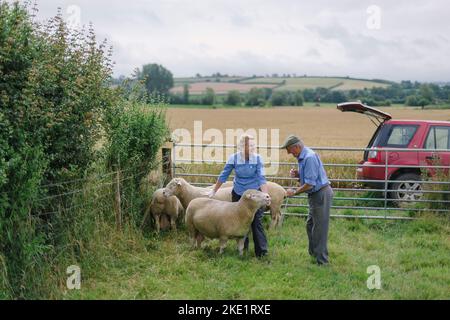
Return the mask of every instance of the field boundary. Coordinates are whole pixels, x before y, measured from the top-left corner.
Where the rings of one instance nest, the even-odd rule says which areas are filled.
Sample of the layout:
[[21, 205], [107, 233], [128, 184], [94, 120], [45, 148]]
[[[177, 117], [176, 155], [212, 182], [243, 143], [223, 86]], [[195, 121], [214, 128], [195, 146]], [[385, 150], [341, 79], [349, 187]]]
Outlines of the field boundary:
[[[334, 190], [337, 194], [334, 199], [333, 209], [345, 212], [331, 217], [350, 218], [412, 220], [416, 214], [422, 212], [431, 212], [441, 214], [450, 214], [450, 181], [445, 176], [424, 178], [420, 180], [395, 180], [389, 175], [390, 169], [396, 169], [400, 168], [413, 169], [427, 172], [439, 170], [449, 171], [450, 166], [440, 165], [433, 163], [414, 165], [400, 165], [393, 163], [389, 164], [389, 154], [401, 152], [418, 152], [431, 151], [423, 149], [382, 148], [310, 147], [319, 153], [323, 151], [346, 152], [380, 152], [385, 164], [365, 164], [364, 168], [378, 168], [384, 171], [384, 180], [373, 180], [357, 178], [329, 178]], [[192, 148], [232, 148], [236, 151], [237, 145], [213, 144], [193, 144], [173, 143], [171, 152], [172, 158], [166, 158], [166, 168], [171, 168], [165, 173], [170, 177], [182, 177], [192, 184], [199, 186], [211, 185], [211, 182], [193, 181], [194, 176], [197, 179], [206, 178], [211, 179], [216, 178], [218, 174], [209, 174], [194, 172], [189, 172], [180, 165], [205, 164], [219, 164], [223, 165], [226, 161], [208, 160], [176, 159], [177, 147]], [[305, 217], [308, 213], [290, 212], [288, 208], [293, 208], [306, 210], [308, 207], [306, 194], [289, 198], [284, 204], [283, 215]], [[287, 189], [291, 188], [286, 182], [295, 183], [298, 179], [285, 176], [266, 176], [267, 180], [279, 183], [283, 188]], [[403, 192], [414, 199], [407, 198], [400, 200], [391, 198], [392, 193], [400, 191], [393, 188], [393, 184], [403, 184], [412, 188]], [[325, 168], [362, 168], [362, 165], [354, 163], [334, 163], [324, 162]], [[293, 162], [270, 162], [270, 165], [287, 166], [297, 165]], [[357, 196], [368, 192], [381, 194], [381, 197]], [[448, 149], [433, 150], [434, 154], [450, 153]], [[257, 146], [258, 149], [280, 148], [278, 146]], [[371, 184], [376, 184], [376, 186], [366, 187]]]

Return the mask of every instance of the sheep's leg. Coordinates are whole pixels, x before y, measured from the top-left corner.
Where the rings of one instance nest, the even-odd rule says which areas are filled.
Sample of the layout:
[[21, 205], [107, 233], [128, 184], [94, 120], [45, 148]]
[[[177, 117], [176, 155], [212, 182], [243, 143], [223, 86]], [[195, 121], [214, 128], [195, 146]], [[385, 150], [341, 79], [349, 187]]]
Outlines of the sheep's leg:
[[197, 248], [201, 248], [201, 244], [204, 239], [204, 236], [202, 234], [198, 233], [197, 234], [196, 238]]
[[160, 216], [158, 215], [156, 215], [154, 216], [155, 222], [157, 233], [160, 233]]
[[196, 235], [194, 234], [191, 239], [191, 248], [194, 249], [196, 248], [196, 241], [197, 243], [196, 239]]
[[282, 226], [284, 217], [283, 216], [281, 210], [278, 211], [277, 227], [281, 227]]
[[237, 242], [239, 253], [240, 256], [243, 256], [244, 251], [245, 237], [241, 238], [239, 238], [236, 240]]
[[228, 239], [226, 238], [220, 238], [220, 248], [219, 253], [222, 254], [226, 246], [227, 242]]
[[276, 227], [278, 222], [278, 210], [276, 209], [271, 207], [270, 209], [271, 215], [271, 220], [270, 229], [272, 229]]
[[171, 229], [174, 231], [176, 231], [177, 227], [176, 229], [176, 218], [175, 218], [172, 216], [170, 216], [170, 221]]

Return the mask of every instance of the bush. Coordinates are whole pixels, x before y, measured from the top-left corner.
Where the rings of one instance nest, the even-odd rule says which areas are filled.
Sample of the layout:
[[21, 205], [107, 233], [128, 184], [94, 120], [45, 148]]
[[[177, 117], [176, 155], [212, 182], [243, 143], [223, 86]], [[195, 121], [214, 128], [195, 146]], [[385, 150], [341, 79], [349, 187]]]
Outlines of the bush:
[[228, 92], [225, 100], [225, 104], [233, 106], [240, 105], [242, 100], [241, 95], [241, 93], [237, 90], [233, 90]]
[[[49, 280], [62, 269], [55, 264], [63, 256], [61, 252], [80, 252], [80, 243], [72, 235], [93, 235], [97, 226], [88, 211], [76, 217], [72, 214], [73, 208], [87, 205], [85, 199], [96, 200], [94, 191], [88, 192], [77, 198], [73, 192], [77, 188], [83, 189], [89, 171], [109, 172], [100, 155], [108, 155], [109, 165], [129, 166], [135, 172], [150, 166], [165, 135], [164, 112], [157, 107], [148, 107], [132, 101], [137, 97], [132, 85], [126, 95], [128, 100], [122, 98], [117, 91], [109, 86], [112, 73], [110, 55], [105, 43], [98, 45], [92, 28], [85, 34], [68, 30], [60, 13], [44, 26], [34, 24], [26, 6], [0, 2], [0, 230], [0, 290], [6, 289], [5, 296], [19, 298], [47, 298], [58, 283]], [[90, 228], [75, 233], [73, 225]], [[139, 177], [132, 175], [133, 187]], [[109, 216], [111, 211], [109, 207], [105, 211]], [[102, 153], [102, 144], [107, 148]], [[66, 180], [74, 180], [70, 185]]]
[[275, 91], [272, 95], [270, 99], [272, 106], [285, 106], [290, 104], [289, 93], [284, 91]]
[[[123, 182], [123, 187], [127, 189], [135, 192], [136, 200], [135, 206], [143, 208], [143, 201], [145, 201], [145, 197], [137, 196], [142, 180], [154, 166], [159, 149], [168, 136], [168, 129], [165, 122], [165, 103], [155, 99], [150, 105], [142, 103], [138, 101], [128, 101], [125, 105], [124, 110], [113, 118], [108, 131], [108, 141], [105, 150], [108, 168], [112, 171], [117, 170], [125, 170], [127, 175], [133, 176], [133, 179], [128, 179]], [[132, 217], [132, 222], [138, 225], [140, 216]]]
[[247, 93], [246, 105], [249, 106], [261, 106], [265, 104], [266, 102], [266, 98], [264, 90], [263, 90], [259, 88], [251, 88], [248, 94]]
[[202, 99], [202, 104], [205, 105], [213, 105], [215, 102], [216, 97], [215, 94], [214, 90], [211, 88], [207, 88], [205, 94]]

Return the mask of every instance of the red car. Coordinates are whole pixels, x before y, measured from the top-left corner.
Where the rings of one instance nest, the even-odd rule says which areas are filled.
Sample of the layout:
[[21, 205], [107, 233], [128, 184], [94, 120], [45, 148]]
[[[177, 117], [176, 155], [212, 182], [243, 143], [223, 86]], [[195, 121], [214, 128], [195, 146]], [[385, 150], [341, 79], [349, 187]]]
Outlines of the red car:
[[[396, 200], [419, 200], [423, 193], [413, 191], [422, 191], [422, 186], [420, 182], [423, 172], [433, 176], [433, 169], [413, 168], [407, 166], [439, 165], [450, 166], [450, 152], [435, 152], [436, 149], [450, 149], [450, 121], [404, 120], [393, 120], [389, 114], [357, 102], [338, 103], [337, 108], [344, 112], [355, 112], [367, 115], [377, 125], [377, 129], [366, 148], [393, 148], [428, 149], [424, 151], [410, 151], [402, 152], [388, 151], [388, 165], [387, 178], [394, 181], [389, 184], [388, 189], [395, 190], [390, 192], [389, 197]], [[357, 170], [358, 179], [367, 180], [385, 180], [385, 167], [371, 167], [367, 165], [385, 165], [386, 151], [364, 151], [364, 158]], [[384, 181], [374, 181], [365, 184], [378, 189], [384, 189]]]

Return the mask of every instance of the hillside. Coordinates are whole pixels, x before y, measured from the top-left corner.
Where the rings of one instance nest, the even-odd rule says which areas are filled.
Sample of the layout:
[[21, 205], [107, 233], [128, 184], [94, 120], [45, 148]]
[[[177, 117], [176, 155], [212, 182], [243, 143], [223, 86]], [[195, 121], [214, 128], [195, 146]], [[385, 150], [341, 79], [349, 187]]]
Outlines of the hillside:
[[260, 87], [270, 88], [276, 91], [288, 90], [293, 91], [307, 89], [314, 89], [320, 87], [338, 91], [361, 90], [365, 88], [369, 89], [376, 87], [385, 87], [389, 86], [390, 81], [378, 80], [374, 80], [358, 79], [346, 77], [254, 77], [225, 77], [204, 77], [174, 78], [175, 86], [170, 91], [174, 93], [182, 93], [184, 84], [189, 84], [189, 90], [191, 94], [201, 94], [205, 92], [208, 87], [214, 89], [217, 94], [223, 94], [233, 90], [237, 90], [243, 93], [250, 91], [250, 89], [255, 87], [262, 88]]

